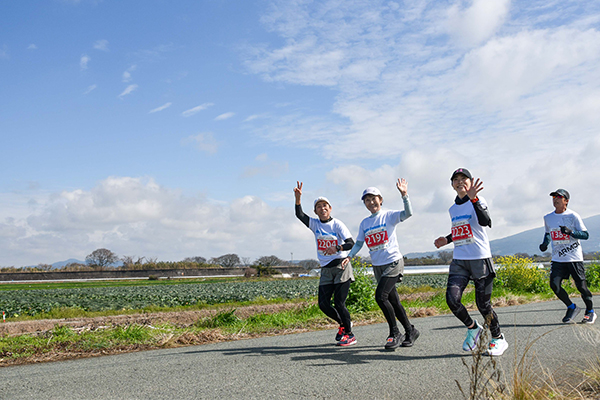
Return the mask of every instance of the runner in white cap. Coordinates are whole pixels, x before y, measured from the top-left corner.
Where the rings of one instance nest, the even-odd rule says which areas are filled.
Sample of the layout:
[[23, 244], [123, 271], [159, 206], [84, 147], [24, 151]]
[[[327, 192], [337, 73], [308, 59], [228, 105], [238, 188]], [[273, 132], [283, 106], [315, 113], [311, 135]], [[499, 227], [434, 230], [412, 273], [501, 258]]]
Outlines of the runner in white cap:
[[[360, 225], [356, 243], [344, 263], [348, 263], [350, 259], [356, 255], [366, 241], [368, 247], [375, 277], [378, 282], [375, 294], [376, 301], [384, 314], [389, 326], [389, 334], [384, 349], [393, 350], [400, 346], [407, 347], [412, 346], [421, 333], [410, 323], [406, 312], [400, 301], [396, 287], [396, 283], [402, 280], [404, 269], [403, 257], [399, 249], [396, 233], [396, 225], [412, 216], [412, 210], [407, 191], [407, 183], [405, 179], [398, 179], [396, 186], [402, 197], [404, 205], [404, 211], [382, 211], [383, 198], [379, 190], [375, 187], [369, 187], [363, 193], [361, 198], [371, 215], [363, 220]], [[396, 320], [400, 321], [405, 330], [405, 334], [401, 335]]]
[[[331, 217], [332, 206], [326, 197], [318, 197], [314, 202], [314, 211], [318, 219], [308, 217], [303, 211], [301, 205], [301, 199], [303, 183], [297, 181], [297, 186], [294, 190], [295, 198], [295, 214], [314, 234], [317, 248], [317, 256], [321, 266], [321, 274], [319, 286], [318, 301], [319, 307], [326, 315], [334, 320], [340, 325], [335, 338], [338, 346], [350, 346], [356, 344], [357, 340], [352, 331], [352, 326], [350, 314], [345, 305], [350, 286], [354, 279], [352, 268], [350, 264], [343, 266], [342, 262], [347, 252], [354, 244], [350, 231], [341, 221]], [[334, 300], [334, 308], [331, 304], [332, 295]]]

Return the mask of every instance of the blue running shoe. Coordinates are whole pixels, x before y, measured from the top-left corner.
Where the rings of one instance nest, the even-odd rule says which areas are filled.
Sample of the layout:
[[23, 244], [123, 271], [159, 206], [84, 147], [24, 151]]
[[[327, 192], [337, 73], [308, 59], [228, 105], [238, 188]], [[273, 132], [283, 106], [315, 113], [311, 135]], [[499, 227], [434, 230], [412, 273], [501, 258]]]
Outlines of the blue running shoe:
[[476, 320], [475, 323], [475, 327], [467, 330], [467, 334], [465, 340], [463, 344], [463, 351], [472, 351], [476, 349], [482, 330], [483, 332], [483, 327], [480, 326]]

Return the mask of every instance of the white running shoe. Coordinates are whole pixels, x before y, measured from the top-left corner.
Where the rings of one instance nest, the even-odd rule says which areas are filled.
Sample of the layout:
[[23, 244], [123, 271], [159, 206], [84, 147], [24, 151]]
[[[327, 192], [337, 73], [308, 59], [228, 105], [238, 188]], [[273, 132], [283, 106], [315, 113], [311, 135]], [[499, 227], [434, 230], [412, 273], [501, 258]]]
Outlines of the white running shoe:
[[465, 340], [463, 344], [463, 351], [471, 351], [475, 350], [481, 334], [484, 328], [480, 326], [476, 320], [475, 322], [475, 327], [471, 329], [467, 329], [467, 334]]
[[586, 313], [582, 321], [582, 323], [587, 324], [593, 324], [595, 321], [597, 317], [597, 315], [596, 313], [592, 311], [593, 312]]
[[503, 335], [502, 333], [500, 338], [492, 338], [490, 342], [487, 350], [485, 354], [491, 356], [499, 356], [503, 354], [508, 347], [508, 344]]

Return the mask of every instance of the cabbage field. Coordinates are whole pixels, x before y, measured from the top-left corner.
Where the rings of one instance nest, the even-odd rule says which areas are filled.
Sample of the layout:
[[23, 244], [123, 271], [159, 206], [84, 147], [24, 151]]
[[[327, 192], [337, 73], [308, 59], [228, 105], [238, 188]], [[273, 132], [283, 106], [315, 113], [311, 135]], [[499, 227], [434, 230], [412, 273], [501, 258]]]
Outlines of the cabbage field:
[[292, 280], [185, 284], [117, 287], [102, 287], [59, 289], [11, 290], [0, 292], [0, 311], [4, 311], [7, 317], [18, 315], [34, 315], [62, 307], [77, 307], [87, 311], [138, 309], [151, 306], [166, 307], [233, 302], [253, 301], [260, 298], [269, 299], [286, 299], [311, 298], [318, 294], [318, 280]]
[[[287, 300], [314, 298], [318, 292], [318, 279], [289, 279], [288, 280], [224, 282], [210, 283], [96, 287], [55, 289], [9, 290], [0, 290], [0, 311], [4, 311], [7, 317], [22, 315], [34, 315], [65, 307], [74, 307], [89, 311], [140, 309], [147, 307], [170, 307], [252, 301], [259, 299], [280, 299]], [[405, 277], [405, 281], [401, 285], [414, 287], [419, 286], [444, 287], [448, 275], [419, 275]]]

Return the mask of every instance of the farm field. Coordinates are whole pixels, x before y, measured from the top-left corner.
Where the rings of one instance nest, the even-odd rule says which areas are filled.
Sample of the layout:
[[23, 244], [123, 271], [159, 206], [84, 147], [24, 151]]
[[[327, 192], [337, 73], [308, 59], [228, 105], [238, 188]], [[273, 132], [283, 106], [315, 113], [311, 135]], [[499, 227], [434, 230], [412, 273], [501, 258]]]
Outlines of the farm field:
[[[25, 316], [35, 317], [60, 308], [76, 308], [86, 311], [102, 311], [141, 310], [152, 307], [157, 308], [165, 308], [251, 302], [262, 300], [297, 300], [314, 298], [318, 292], [318, 280], [309, 278], [272, 280], [245, 280], [241, 279], [222, 282], [191, 282], [170, 280], [168, 284], [146, 284], [153, 281], [136, 282], [126, 285], [121, 282], [104, 282], [100, 285], [89, 286], [89, 282], [82, 282], [79, 288], [75, 282], [53, 284], [53, 288], [48, 288], [46, 284], [40, 283], [16, 286], [11, 290], [10, 285], [0, 285], [0, 310], [5, 313], [6, 318]], [[444, 287], [446, 279], [445, 275], [407, 276], [403, 285], [410, 287], [428, 286], [433, 287]]]

